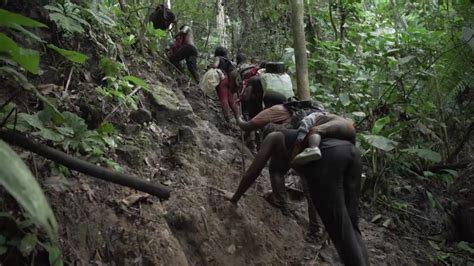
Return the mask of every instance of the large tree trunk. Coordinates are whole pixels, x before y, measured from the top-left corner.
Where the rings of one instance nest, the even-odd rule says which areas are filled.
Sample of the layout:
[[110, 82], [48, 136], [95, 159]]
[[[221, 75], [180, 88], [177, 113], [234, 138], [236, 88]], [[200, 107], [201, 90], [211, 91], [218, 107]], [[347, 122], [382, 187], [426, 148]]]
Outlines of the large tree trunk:
[[306, 44], [303, 16], [304, 16], [304, 7], [303, 0], [291, 0], [292, 16], [292, 25], [294, 46], [296, 65], [296, 72], [298, 96], [301, 100], [309, 100], [310, 98], [309, 88], [308, 69], [307, 63]]
[[216, 22], [219, 39], [219, 42], [220, 46], [226, 46], [226, 40], [225, 21], [225, 17], [224, 4], [222, 0], [217, 0], [216, 3]]

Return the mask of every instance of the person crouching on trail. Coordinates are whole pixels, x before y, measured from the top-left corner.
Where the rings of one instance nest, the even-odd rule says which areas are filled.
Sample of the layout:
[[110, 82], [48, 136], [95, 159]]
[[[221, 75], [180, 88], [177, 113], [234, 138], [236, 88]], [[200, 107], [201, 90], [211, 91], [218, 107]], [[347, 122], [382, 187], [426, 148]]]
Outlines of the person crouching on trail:
[[197, 68], [197, 61], [198, 51], [195, 45], [192, 31], [190, 27], [186, 25], [183, 25], [175, 36], [175, 40], [168, 52], [168, 56], [170, 61], [180, 72], [184, 73], [183, 69], [180, 62], [185, 59], [187, 67], [191, 74], [194, 80], [199, 84], [199, 76]]
[[[292, 164], [297, 165], [303, 165], [313, 161], [319, 160], [321, 157], [321, 153], [319, 146], [322, 138], [326, 137], [347, 140], [354, 144], [356, 140], [356, 131], [352, 121], [339, 116], [322, 111], [318, 111], [310, 114], [301, 121], [298, 130], [298, 134], [295, 146], [293, 151], [293, 155], [297, 155], [293, 158]], [[305, 146], [309, 146], [302, 151], [301, 151]]]
[[236, 120], [239, 114], [239, 109], [237, 105], [235, 100], [234, 93], [231, 91], [229, 77], [231, 73], [235, 68], [230, 60], [227, 56], [227, 49], [223, 47], [217, 47], [214, 53], [214, 57], [210, 66], [212, 68], [216, 68], [221, 69], [225, 76], [224, 79], [222, 79], [217, 87], [217, 92], [218, 96], [222, 109], [225, 120], [229, 122], [230, 116], [230, 109], [234, 114]]

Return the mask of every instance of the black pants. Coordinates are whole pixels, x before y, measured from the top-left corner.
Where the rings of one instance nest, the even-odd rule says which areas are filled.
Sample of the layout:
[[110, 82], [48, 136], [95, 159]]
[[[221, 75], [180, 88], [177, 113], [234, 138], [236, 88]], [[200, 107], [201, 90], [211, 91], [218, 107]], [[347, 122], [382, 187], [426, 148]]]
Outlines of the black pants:
[[321, 146], [322, 155], [321, 159], [305, 166], [300, 169], [306, 179], [313, 202], [339, 254], [345, 265], [368, 265], [368, 256], [366, 247], [362, 239], [358, 224], [358, 207], [362, 165], [360, 152], [354, 145], [347, 141], [339, 140], [331, 140], [337, 146], [325, 146], [323, 142]]
[[179, 61], [186, 60], [187, 67], [191, 74], [194, 80], [198, 83], [199, 83], [199, 75], [197, 69], [197, 58], [198, 52], [196, 47], [192, 45], [188, 44], [185, 44], [173, 55], [169, 58], [172, 64], [178, 69], [182, 72], [184, 73], [184, 71]]

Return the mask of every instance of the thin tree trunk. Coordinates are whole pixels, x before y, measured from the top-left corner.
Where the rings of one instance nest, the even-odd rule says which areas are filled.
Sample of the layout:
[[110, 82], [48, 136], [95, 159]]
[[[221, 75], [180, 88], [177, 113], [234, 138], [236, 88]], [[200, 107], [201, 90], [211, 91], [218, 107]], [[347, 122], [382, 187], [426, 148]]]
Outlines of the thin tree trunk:
[[218, 33], [220, 46], [226, 46], [226, 40], [225, 21], [225, 16], [224, 5], [223, 0], [217, 0], [216, 5], [216, 26]]
[[340, 20], [340, 27], [339, 31], [340, 39], [340, 45], [342, 49], [342, 45], [344, 38], [344, 26], [346, 19], [346, 11], [344, 10], [342, 0], [339, 1]]
[[338, 39], [338, 32], [334, 21], [332, 7], [332, 1], [329, 1], [329, 15], [331, 24], [334, 31], [335, 39], [336, 42]]
[[303, 0], [291, 0], [292, 16], [292, 25], [294, 46], [296, 65], [296, 71], [297, 85], [298, 97], [302, 100], [310, 100], [309, 86], [306, 45], [303, 16], [304, 16], [304, 5]]
[[126, 11], [126, 7], [125, 0], [119, 0], [119, 3], [121, 11], [125, 12]]

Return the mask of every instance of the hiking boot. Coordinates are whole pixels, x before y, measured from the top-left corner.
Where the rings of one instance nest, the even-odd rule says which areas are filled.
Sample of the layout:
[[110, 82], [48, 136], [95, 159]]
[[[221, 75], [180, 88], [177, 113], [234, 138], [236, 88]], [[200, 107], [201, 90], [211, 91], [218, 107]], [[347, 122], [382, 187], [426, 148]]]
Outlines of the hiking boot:
[[317, 147], [308, 147], [296, 156], [292, 162], [292, 164], [297, 165], [304, 165], [310, 162], [315, 161], [320, 159], [322, 155], [320, 149]]

